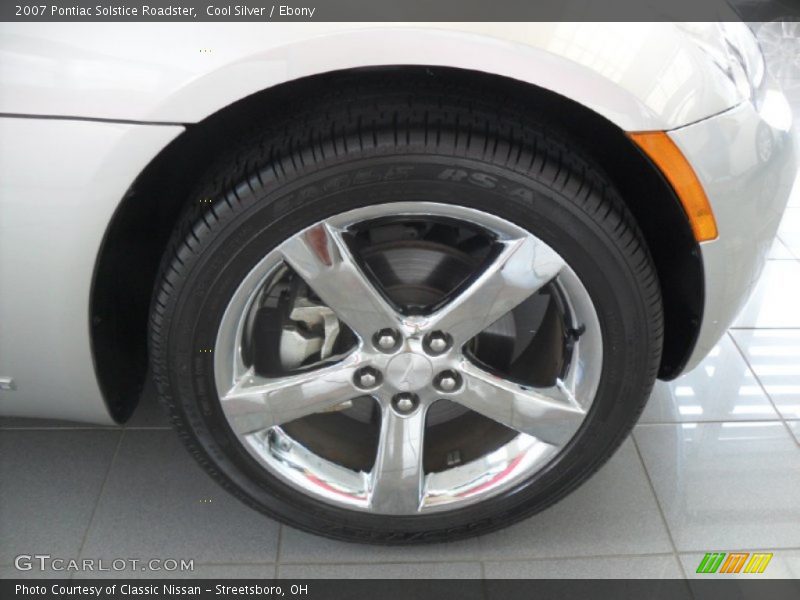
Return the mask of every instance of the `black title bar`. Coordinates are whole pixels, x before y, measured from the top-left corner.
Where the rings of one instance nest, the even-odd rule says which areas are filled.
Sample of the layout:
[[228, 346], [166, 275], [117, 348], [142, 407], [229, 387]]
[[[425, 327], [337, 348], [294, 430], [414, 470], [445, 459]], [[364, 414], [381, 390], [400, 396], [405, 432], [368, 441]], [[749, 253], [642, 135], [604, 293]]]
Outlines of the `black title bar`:
[[123, 599], [155, 600], [181, 598], [188, 600], [226, 600], [244, 598], [308, 600], [403, 600], [492, 599], [511, 600], [536, 598], [565, 600], [589, 598], [623, 600], [768, 600], [800, 597], [800, 580], [725, 579], [712, 577], [696, 580], [417, 580], [234, 580], [187, 579], [183, 580], [33, 579], [0, 580], [0, 597], [9, 600], [37, 599], [42, 600], [82, 600], [93, 598], [100, 600]]
[[316, 22], [371, 21], [461, 21], [473, 22], [492, 21], [725, 21], [738, 20], [751, 21], [800, 20], [800, 0], [304, 0], [300, 2], [271, 2], [267, 0], [88, 0], [0, 0], [0, 21], [19, 22], [147, 22], [170, 21], [192, 22], [225, 21], [263, 22], [273, 21]]

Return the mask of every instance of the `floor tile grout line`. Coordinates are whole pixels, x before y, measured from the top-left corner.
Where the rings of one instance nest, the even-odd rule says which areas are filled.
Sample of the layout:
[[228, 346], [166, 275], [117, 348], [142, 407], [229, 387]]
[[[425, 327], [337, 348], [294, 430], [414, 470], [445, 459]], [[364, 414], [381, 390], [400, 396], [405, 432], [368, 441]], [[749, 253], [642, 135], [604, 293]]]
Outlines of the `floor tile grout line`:
[[744, 360], [746, 365], [753, 375], [756, 381], [766, 395], [769, 401], [780, 418], [782, 423], [790, 438], [797, 444], [798, 442], [794, 435], [785, 418], [769, 393], [765, 385], [751, 363], [746, 354], [737, 342], [734, 336], [728, 330], [727, 334], [731, 339]]
[[[800, 255], [796, 254], [795, 249], [781, 237], [780, 231], [776, 232], [776, 237], [794, 259], [800, 261]], [[796, 207], [787, 207], [786, 210], [793, 208], [798, 208]], [[784, 214], [785, 217], [785, 211]]]
[[800, 420], [796, 419], [787, 419], [784, 423], [790, 429], [790, 434], [794, 439], [797, 445], [800, 447], [800, 427], [798, 427], [798, 432], [796, 436], [789, 423], [796, 423], [800, 426]]
[[121, 427], [67, 426], [0, 426], [0, 431], [155, 431], [160, 431], [173, 430], [171, 426], [155, 427], [133, 427], [129, 428]]
[[746, 418], [748, 419], [727, 419], [705, 420], [664, 421], [656, 421], [638, 422], [636, 426], [653, 426], [694, 424], [698, 425], [707, 424], [746, 423], [751, 423], [755, 424], [762, 423], [779, 423], [784, 420], [778, 416], [778, 418], [762, 419]]
[[569, 555], [543, 556], [528, 558], [517, 558], [501, 559], [483, 558], [484, 562], [489, 563], [506, 563], [529, 562], [539, 562], [555, 560], [555, 561], [578, 560], [617, 559], [648, 558], [653, 558], [674, 556], [674, 552], [655, 552], [651, 553], [623, 553], [605, 554], [583, 555], [567, 556]]
[[281, 523], [279, 523], [278, 531], [278, 535], [276, 549], [275, 566], [274, 570], [275, 578], [276, 580], [278, 577], [279, 566], [281, 563], [281, 552], [283, 532], [284, 525]]
[[[526, 558], [497, 559], [489, 558], [469, 558], [406, 560], [354, 561], [337, 561], [333, 562], [313, 561], [309, 562], [293, 561], [281, 562], [279, 566], [327, 566], [334, 565], [349, 566], [392, 565], [397, 564], [401, 565], [450, 564], [494, 563], [498, 564], [555, 561], [611, 559], [652, 558], [675, 556], [676, 552], [654, 552], [652, 553], [634, 553], [610, 554], [541, 556]], [[208, 567], [236, 567], [240, 566], [255, 567], [269, 567], [277, 565], [271, 561], [259, 562], [238, 561], [236, 562], [195, 562], [195, 566]], [[769, 546], [767, 547], [737, 547], [736, 551], [747, 552], [777, 551], [784, 552], [800, 552], [800, 547], [783, 547]], [[705, 554], [704, 549], [677, 551], [677, 556], [686, 556], [700, 554]], [[13, 563], [1, 563], [0, 567], [13, 567]]]
[[0, 431], [23, 431], [27, 430], [40, 431], [123, 431], [123, 428], [117, 427], [74, 426], [67, 426], [63, 427], [57, 426], [20, 426], [16, 427], [12, 426], [0, 426]]
[[[636, 424], [646, 426], [653, 425], [707, 424], [732, 423], [763, 423], [787, 421], [796, 421], [800, 419], [776, 417], [772, 418], [758, 419], [754, 418], [738, 419], [720, 419], [698, 420], [652, 421], [641, 421]], [[50, 427], [4, 427], [0, 426], [0, 432], [5, 431], [121, 431], [131, 432], [140, 431], [173, 431], [173, 427], [131, 428], [120, 429], [108, 428], [82, 428], [78, 427], [74, 428]]]
[[759, 331], [764, 330], [769, 331], [786, 330], [790, 330], [795, 331], [800, 330], [800, 327], [794, 326], [780, 326], [756, 327], [734, 326], [728, 327], [728, 331]]
[[[656, 558], [676, 557], [675, 552], [657, 552], [659, 553], [637, 554], [609, 554], [578, 556], [562, 556], [525, 558], [497, 559], [485, 558], [480, 561], [484, 564], [497, 564], [522, 563], [555, 561], [562, 562], [567, 561], [621, 559]], [[473, 562], [464, 560], [459, 562]], [[456, 561], [446, 561], [450, 563]]]
[[650, 489], [654, 499], [664, 526], [673, 551], [674, 558], [678, 563], [679, 568], [684, 580], [688, 579], [687, 575], [679, 558], [678, 553], [677, 546], [675, 542], [663, 509], [648, 469], [638, 444], [634, 430], [631, 434], [633, 445], [647, 480]]
[[[800, 552], [800, 547], [791, 546], [787, 547], [775, 546], [753, 547], [743, 546], [745, 547], [736, 547], [735, 551], [740, 552], [765, 552], [769, 551], [778, 552]], [[703, 549], [679, 551], [680, 555], [700, 554], [703, 555], [707, 553], [706, 548]]]
[[194, 566], [241, 566], [264, 567], [273, 567], [276, 563], [273, 561], [264, 561], [262, 562], [254, 561], [218, 562], [211, 561], [209, 562], [201, 562], [195, 561]]
[[[418, 564], [422, 565], [431, 564], [469, 564], [481, 562], [477, 557], [472, 559], [432, 560], [391, 560], [369, 561], [345, 561], [323, 562], [318, 561], [306, 562], [292, 561], [277, 563], [264, 563], [263, 566], [329, 566], [333, 565], [350, 566], [391, 565], [413, 565]], [[235, 563], [196, 563], [197, 566], [262, 566], [262, 563], [248, 563], [239, 562]]]
[[[484, 560], [479, 557], [443, 559], [406, 559], [401, 556], [396, 559], [370, 560], [344, 560], [324, 561], [314, 560], [306, 562], [301, 560], [294, 560], [284, 561], [275, 564], [282, 567], [287, 566], [317, 566], [336, 565], [347, 566], [392, 565], [396, 564], [401, 565], [428, 564], [465, 564], [478, 563]], [[199, 564], [230, 565], [248, 563], [197, 563]], [[519, 559], [523, 561], [529, 559]], [[490, 560], [487, 562], [494, 562]]]
[[124, 429], [120, 431], [118, 440], [107, 469], [88, 522], [85, 532], [78, 550], [78, 558], [82, 557], [85, 545], [93, 525], [96, 514], [98, 508], [106, 488], [107, 483], [111, 473], [111, 471], [119, 453], [125, 433]]
[[798, 259], [797, 258], [794, 254], [794, 253], [789, 246], [783, 239], [781, 235], [780, 231], [778, 231], [775, 236], [775, 237], [779, 242], [789, 253], [796, 261]]
[[660, 422], [641, 422], [636, 424], [637, 427], [685, 425], [701, 425], [724, 424], [776, 424], [781, 423], [785, 420], [781, 418], [776, 418], [772, 419], [767, 419], [715, 420], [700, 421], [694, 420], [668, 422], [670, 421]]
[[490, 596], [488, 588], [487, 580], [486, 575], [486, 569], [484, 560], [480, 560], [480, 577], [481, 597], [485, 599], [485, 600], [489, 600]]
[[[481, 558], [475, 557], [467, 558], [408, 560], [400, 558], [371, 561], [345, 560], [331, 561], [312, 561], [308, 562], [293, 560], [276, 563], [282, 566], [315, 566], [338, 565], [346, 566], [371, 565], [416, 564], [469, 564], [481, 562], [487, 563], [530, 562], [535, 562], [553, 560], [589, 560], [615, 558], [625, 559], [634, 558], [647, 558], [673, 556], [673, 552], [655, 552], [651, 553], [576, 555], [560, 555], [549, 557], [541, 557], [503, 559]], [[269, 566], [274, 563], [261, 563], [237, 562], [233, 563], [215, 562], [198, 562], [197, 566]]]
[[780, 236], [779, 232], [775, 237], [775, 238], [780, 244], [787, 251], [790, 256], [789, 258], [777, 258], [768, 256], [767, 259], [768, 261], [777, 260], [789, 260], [800, 261], [800, 258], [797, 257], [789, 246]]
[[[506, 559], [496, 558], [463, 558], [441, 559], [407, 560], [399, 559], [395, 560], [363, 561], [345, 560], [332, 562], [320, 561], [301, 562], [296, 560], [281, 562], [279, 566], [317, 566], [340, 565], [344, 566], [410, 564], [466, 564], [482, 562], [487, 563], [515, 563], [578, 560], [649, 558], [653, 558], [675, 556], [676, 552], [668, 552], [595, 554], [589, 555], [564, 555], [527, 557], [518, 557]], [[278, 564], [271, 561], [257, 562], [244, 561], [230, 562], [196, 562], [194, 566], [203, 566], [234, 567], [238, 566], [269, 567]], [[771, 545], [763, 547], [737, 547], [736, 551], [749, 552], [758, 552], [771, 550], [785, 552], [800, 552], [800, 546], [794, 546], [784, 547]], [[677, 556], [684, 556], [706, 553], [701, 549], [677, 551]], [[13, 563], [0, 563], [0, 567], [13, 567]]]

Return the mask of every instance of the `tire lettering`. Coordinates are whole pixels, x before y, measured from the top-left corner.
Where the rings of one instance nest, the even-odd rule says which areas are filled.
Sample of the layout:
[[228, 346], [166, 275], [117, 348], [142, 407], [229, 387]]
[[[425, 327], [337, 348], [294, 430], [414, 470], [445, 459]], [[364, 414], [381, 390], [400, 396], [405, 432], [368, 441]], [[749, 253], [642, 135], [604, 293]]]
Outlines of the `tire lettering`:
[[327, 192], [331, 192], [340, 190], [348, 187], [350, 183], [350, 179], [349, 175], [343, 175], [334, 177], [325, 181], [323, 185], [323, 190]]
[[377, 182], [381, 181], [382, 177], [380, 174], [371, 169], [367, 169], [365, 170], [361, 170], [356, 172], [353, 178], [353, 184], [359, 184]]
[[516, 188], [509, 191], [509, 196], [513, 197], [517, 197], [522, 199], [526, 201], [533, 201], [533, 194], [530, 189], [522, 188]]
[[470, 182], [475, 184], [482, 188], [489, 189], [494, 189], [497, 184], [497, 178], [486, 174], [477, 172], [473, 172], [470, 176]]
[[320, 195], [320, 190], [315, 186], [308, 186], [308, 187], [301, 189], [298, 194], [298, 198], [301, 200], [307, 200], [316, 197]]
[[455, 181], [460, 181], [468, 176], [468, 174], [465, 170], [448, 168], [443, 171], [439, 174], [438, 179], [448, 181], [446, 180]]
[[408, 175], [414, 168], [413, 166], [394, 166], [389, 168], [383, 180], [388, 180], [405, 179]]
[[438, 175], [438, 180], [449, 181], [454, 181], [458, 182], [465, 181], [485, 189], [494, 189], [497, 185], [497, 178], [488, 174], [477, 172], [468, 172], [462, 169], [447, 168]]

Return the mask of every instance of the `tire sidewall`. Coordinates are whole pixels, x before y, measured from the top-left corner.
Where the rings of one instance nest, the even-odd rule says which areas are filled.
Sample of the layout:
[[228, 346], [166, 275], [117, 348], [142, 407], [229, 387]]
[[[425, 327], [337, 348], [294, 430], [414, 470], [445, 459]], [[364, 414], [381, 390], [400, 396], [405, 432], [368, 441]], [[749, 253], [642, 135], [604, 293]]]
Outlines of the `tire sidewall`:
[[[168, 330], [165, 363], [171, 404], [187, 441], [212, 475], [250, 505], [301, 529], [364, 541], [419, 541], [459, 537], [495, 529], [544, 508], [573, 489], [614, 450], [635, 421], [652, 381], [653, 320], [633, 264], [615, 237], [597, 219], [552, 185], [501, 166], [469, 158], [427, 155], [403, 155], [354, 159], [299, 175], [289, 182], [266, 181], [237, 187], [234, 201], [219, 198], [209, 235], [201, 236], [167, 307]], [[213, 356], [204, 351], [214, 347], [222, 315], [238, 285], [264, 256], [287, 238], [329, 216], [364, 206], [394, 202], [435, 202], [465, 206], [497, 215], [527, 230], [556, 250], [576, 273], [592, 298], [601, 327], [604, 351], [602, 373], [596, 398], [583, 427], [558, 455], [533, 476], [485, 502], [447, 512], [408, 517], [390, 517], [342, 509], [305, 496], [266, 471], [243, 446], [227, 424], [215, 389]]]

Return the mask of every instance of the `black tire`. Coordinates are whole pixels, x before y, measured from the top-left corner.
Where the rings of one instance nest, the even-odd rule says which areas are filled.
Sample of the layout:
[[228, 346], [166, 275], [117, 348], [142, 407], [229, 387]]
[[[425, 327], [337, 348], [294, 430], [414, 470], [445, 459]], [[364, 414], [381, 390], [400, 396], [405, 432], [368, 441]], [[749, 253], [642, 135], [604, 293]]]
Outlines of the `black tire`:
[[[324, 97], [302, 101], [278, 123], [263, 127], [239, 143], [234, 154], [222, 159], [194, 193], [164, 261], [152, 304], [150, 342], [151, 369], [159, 392], [184, 443], [212, 478], [248, 505], [293, 527], [336, 539], [383, 544], [402, 544], [453, 540], [496, 530], [541, 511], [575, 489], [606, 461], [629, 433], [649, 395], [659, 366], [662, 343], [661, 297], [655, 269], [639, 228], [609, 180], [565, 134], [551, 130], [515, 102], [465, 84], [412, 79], [400, 86], [378, 80], [332, 90]], [[269, 474], [248, 454], [227, 425], [214, 388], [213, 357], [201, 350], [213, 347], [222, 312], [240, 281], [266, 252], [291, 235], [327, 216], [367, 204], [422, 199], [461, 204], [489, 211], [534, 233], [564, 257], [588, 290], [599, 316], [605, 350], [599, 390], [586, 422], [573, 439], [545, 468], [507, 493], [452, 512], [414, 517], [390, 517], [345, 510], [306, 497]]]

